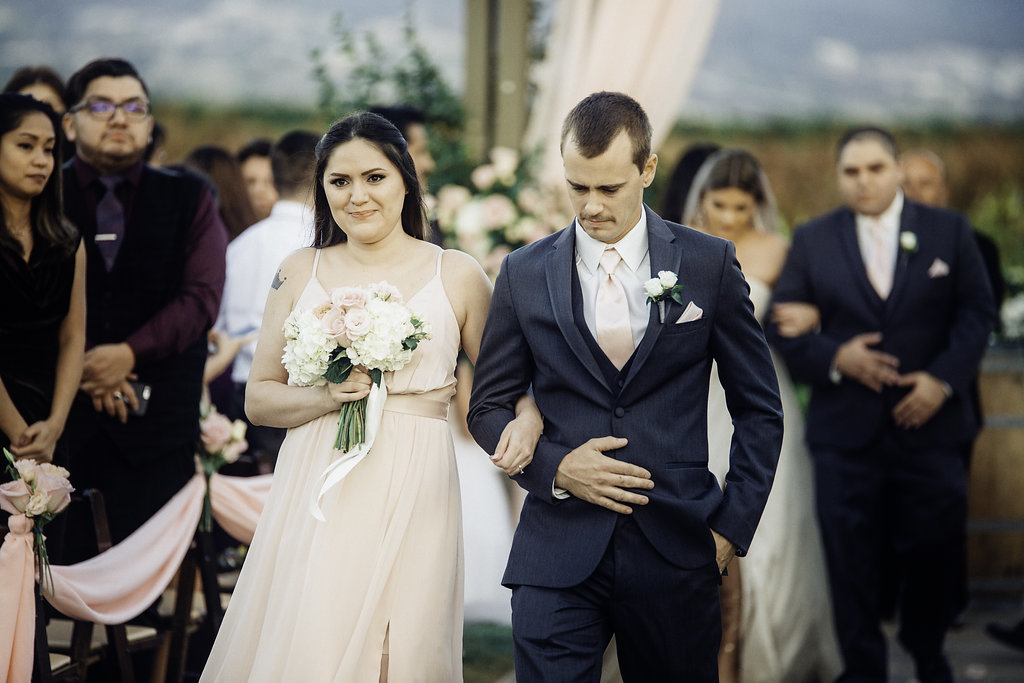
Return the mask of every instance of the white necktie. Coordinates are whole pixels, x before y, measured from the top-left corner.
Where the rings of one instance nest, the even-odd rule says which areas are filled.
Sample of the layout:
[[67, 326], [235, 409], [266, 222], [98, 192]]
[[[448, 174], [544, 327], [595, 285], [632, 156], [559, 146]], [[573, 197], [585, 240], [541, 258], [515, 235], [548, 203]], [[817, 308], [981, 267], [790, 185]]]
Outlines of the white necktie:
[[871, 245], [869, 257], [866, 262], [869, 279], [879, 296], [885, 301], [892, 288], [894, 273], [894, 255], [886, 235], [885, 228], [879, 220], [871, 220], [869, 224], [869, 233], [871, 237]]
[[600, 267], [604, 274], [599, 286], [597, 296], [595, 326], [599, 346], [616, 368], [621, 370], [632, 354], [634, 350], [626, 292], [620, 280], [614, 273], [621, 261], [621, 257], [615, 248], [611, 247], [603, 252], [600, 261]]

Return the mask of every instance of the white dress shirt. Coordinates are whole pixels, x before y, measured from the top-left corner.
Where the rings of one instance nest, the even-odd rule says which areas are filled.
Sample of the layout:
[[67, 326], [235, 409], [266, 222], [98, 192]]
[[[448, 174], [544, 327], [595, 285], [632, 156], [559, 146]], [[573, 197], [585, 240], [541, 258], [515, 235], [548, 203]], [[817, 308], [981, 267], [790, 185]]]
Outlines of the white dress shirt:
[[[269, 217], [251, 226], [228, 245], [226, 256], [226, 276], [220, 312], [216, 328], [232, 337], [244, 336], [260, 328], [267, 296], [280, 263], [292, 252], [311, 245], [313, 234], [313, 214], [304, 204], [287, 200], [280, 200], [274, 204]], [[234, 361], [232, 380], [236, 383], [245, 383], [248, 378], [256, 345], [255, 340], [242, 347]]]
[[877, 221], [883, 227], [885, 248], [889, 250], [892, 257], [891, 261], [895, 270], [899, 238], [899, 232], [904, 199], [902, 191], [898, 191], [896, 196], [890, 205], [883, 213], [876, 217], [871, 217], [861, 214], [855, 214], [857, 237], [862, 256], [866, 262], [870, 261], [870, 256], [874, 247], [874, 238], [872, 234], [872, 224]]
[[596, 321], [596, 304], [599, 286], [604, 276], [599, 271], [600, 258], [604, 250], [614, 246], [622, 259], [615, 271], [626, 293], [634, 349], [638, 346], [646, 331], [649, 319], [649, 310], [644, 282], [651, 278], [646, 212], [642, 211], [638, 223], [613, 246], [595, 239], [586, 233], [577, 220], [575, 224], [576, 252], [576, 266], [581, 286], [584, 318], [591, 334], [597, 340]]

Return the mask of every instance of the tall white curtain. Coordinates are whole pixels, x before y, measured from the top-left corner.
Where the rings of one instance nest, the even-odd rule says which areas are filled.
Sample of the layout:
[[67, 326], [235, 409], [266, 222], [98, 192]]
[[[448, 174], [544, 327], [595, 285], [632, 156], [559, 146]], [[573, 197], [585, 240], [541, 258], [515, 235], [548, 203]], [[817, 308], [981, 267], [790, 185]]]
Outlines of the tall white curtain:
[[562, 120], [576, 103], [593, 92], [607, 90], [624, 92], [635, 98], [647, 112], [654, 130], [654, 149], [668, 135], [703, 58], [718, 10], [719, 0], [558, 0], [544, 62], [537, 68], [537, 92], [524, 140], [524, 150], [542, 149], [541, 179], [546, 182], [562, 182], [562, 168], [558, 147]]

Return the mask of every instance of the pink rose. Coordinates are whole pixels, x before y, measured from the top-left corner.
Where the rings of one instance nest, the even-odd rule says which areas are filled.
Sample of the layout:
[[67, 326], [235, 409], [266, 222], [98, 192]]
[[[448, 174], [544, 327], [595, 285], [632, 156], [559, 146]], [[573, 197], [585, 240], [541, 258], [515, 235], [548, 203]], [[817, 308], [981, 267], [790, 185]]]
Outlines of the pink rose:
[[67, 478], [43, 471], [38, 471], [36, 477], [35, 490], [36, 494], [42, 493], [46, 502], [45, 513], [56, 514], [62, 511], [70, 503], [70, 495], [74, 490]]
[[484, 191], [491, 189], [497, 180], [498, 176], [493, 166], [489, 165], [483, 165], [476, 168], [471, 174], [471, 181], [479, 190]]
[[232, 423], [228, 418], [221, 414], [216, 412], [212, 412], [201, 422], [201, 441], [206, 451], [212, 454], [221, 451], [231, 441], [232, 427]]
[[26, 482], [22, 478], [0, 485], [0, 508], [13, 515], [19, 514], [24, 512], [32, 496], [32, 492]]
[[517, 216], [515, 205], [508, 197], [498, 194], [492, 194], [483, 199], [481, 205], [482, 218], [483, 226], [487, 229], [495, 229], [503, 227], [509, 224], [515, 220]]
[[365, 304], [366, 297], [365, 293], [361, 288], [355, 287], [339, 287], [331, 290], [329, 294], [333, 305], [338, 308], [344, 310], [354, 306], [361, 307]]
[[348, 312], [345, 318], [346, 336], [353, 341], [362, 337], [369, 332], [372, 326], [372, 320], [368, 312], [363, 308], [352, 308]]
[[322, 319], [332, 308], [331, 303], [326, 302], [313, 309], [314, 316], [318, 319]]
[[346, 329], [345, 316], [336, 308], [332, 307], [320, 320], [320, 324], [323, 331], [328, 337], [335, 340], [344, 335]]

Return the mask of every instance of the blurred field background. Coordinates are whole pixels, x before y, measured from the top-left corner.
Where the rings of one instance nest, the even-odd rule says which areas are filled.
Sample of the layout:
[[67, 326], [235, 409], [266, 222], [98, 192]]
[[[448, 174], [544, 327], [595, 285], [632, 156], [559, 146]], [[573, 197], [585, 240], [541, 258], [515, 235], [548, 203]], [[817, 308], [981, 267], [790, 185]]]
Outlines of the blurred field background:
[[[951, 208], [967, 214], [976, 228], [992, 236], [999, 246], [1011, 293], [1024, 290], [1024, 122], [995, 124], [934, 121], [890, 125], [903, 149], [929, 148], [945, 161], [949, 176]], [[762, 161], [775, 192], [784, 229], [788, 230], [839, 205], [834, 166], [834, 144], [841, 133], [852, 121], [780, 120], [757, 123], [679, 120], [672, 134], [658, 151], [660, 159], [658, 177], [646, 196], [649, 205], [658, 208], [662, 187], [684, 147], [694, 143], [707, 142], [747, 148]], [[168, 161], [177, 162], [198, 145], [214, 143], [234, 151], [257, 135], [273, 140], [291, 129], [325, 130], [331, 121], [317, 110], [260, 104], [224, 107], [160, 100], [155, 105], [156, 119], [166, 128]]]

